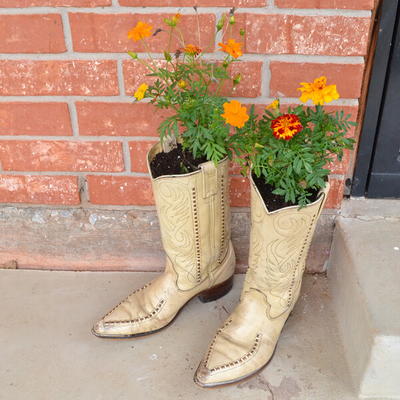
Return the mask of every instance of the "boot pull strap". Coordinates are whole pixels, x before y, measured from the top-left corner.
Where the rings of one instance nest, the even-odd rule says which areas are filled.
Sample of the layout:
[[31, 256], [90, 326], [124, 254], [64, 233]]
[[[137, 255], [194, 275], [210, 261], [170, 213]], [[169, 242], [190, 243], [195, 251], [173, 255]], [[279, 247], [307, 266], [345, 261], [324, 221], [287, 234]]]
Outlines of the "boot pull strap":
[[207, 198], [212, 196], [216, 194], [217, 192], [217, 183], [218, 185], [217, 176], [217, 169], [214, 163], [212, 162], [208, 162], [201, 165], [202, 174], [203, 188], [203, 198]]

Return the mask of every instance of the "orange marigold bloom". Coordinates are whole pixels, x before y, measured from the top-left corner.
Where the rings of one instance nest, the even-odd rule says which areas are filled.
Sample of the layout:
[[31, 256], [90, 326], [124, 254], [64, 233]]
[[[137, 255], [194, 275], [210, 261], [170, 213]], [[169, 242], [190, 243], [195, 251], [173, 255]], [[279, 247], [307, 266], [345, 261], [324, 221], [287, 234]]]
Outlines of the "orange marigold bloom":
[[246, 108], [242, 106], [240, 102], [236, 100], [232, 100], [223, 104], [224, 112], [221, 116], [225, 119], [226, 123], [238, 128], [242, 128], [249, 119]]
[[324, 76], [315, 79], [313, 83], [302, 82], [300, 83], [303, 87], [298, 88], [302, 93], [300, 100], [304, 103], [311, 99], [315, 105], [322, 105], [330, 102], [339, 98], [339, 93], [337, 92], [336, 85], [326, 85], [328, 79]]
[[138, 41], [150, 36], [151, 36], [151, 31], [153, 27], [145, 22], [139, 21], [134, 28], [129, 31], [128, 34], [128, 38], [133, 40], [134, 41]]
[[227, 44], [222, 43], [218, 43], [218, 44], [221, 48], [221, 50], [229, 54], [234, 58], [237, 58], [243, 55], [242, 54], [241, 48], [242, 44], [237, 42], [233, 39], [229, 39], [227, 43]]
[[278, 117], [271, 122], [271, 127], [273, 131], [273, 135], [278, 139], [291, 140], [298, 132], [302, 131], [303, 127], [297, 115], [293, 114], [285, 114]]
[[195, 56], [199, 55], [202, 51], [202, 49], [194, 45], [190, 44], [187, 44], [183, 50], [186, 54], [189, 54]]

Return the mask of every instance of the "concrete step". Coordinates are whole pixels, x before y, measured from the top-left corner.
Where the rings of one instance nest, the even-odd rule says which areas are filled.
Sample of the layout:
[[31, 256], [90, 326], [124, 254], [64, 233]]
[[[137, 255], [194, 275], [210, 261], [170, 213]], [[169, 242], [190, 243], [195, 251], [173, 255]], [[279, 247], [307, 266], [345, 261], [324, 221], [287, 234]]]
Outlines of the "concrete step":
[[131, 291], [149, 281], [156, 274], [133, 272], [81, 272], [0, 270], [0, 400], [7, 400], [144, 400], [175, 400], [179, 399], [232, 400], [356, 400], [352, 388], [327, 289], [327, 279], [323, 276], [306, 276], [301, 297], [285, 327], [273, 359], [261, 373], [242, 383], [215, 389], [202, 389], [193, 384], [193, 374], [215, 332], [237, 303], [243, 283], [243, 275], [236, 276], [233, 290], [226, 296], [213, 303], [203, 304], [196, 298], [186, 306], [173, 324], [159, 333], [146, 337], [124, 340], [99, 339], [91, 334], [90, 330], [93, 323]]
[[357, 207], [348, 205], [345, 209], [347, 217], [341, 217], [337, 219], [328, 271], [329, 284], [333, 299], [333, 306], [339, 323], [339, 327], [354, 387], [361, 398], [378, 399], [400, 399], [400, 227], [400, 201], [396, 203], [389, 202], [392, 217], [378, 217], [377, 212], [386, 213], [387, 209], [382, 202], [379, 209], [373, 200], [370, 208], [365, 202], [358, 203]]

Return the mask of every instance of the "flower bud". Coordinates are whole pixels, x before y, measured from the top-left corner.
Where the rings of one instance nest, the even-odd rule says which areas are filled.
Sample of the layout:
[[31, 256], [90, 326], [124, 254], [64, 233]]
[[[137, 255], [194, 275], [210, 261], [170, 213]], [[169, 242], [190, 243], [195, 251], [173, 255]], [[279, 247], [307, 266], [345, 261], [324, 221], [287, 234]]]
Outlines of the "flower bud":
[[245, 36], [245, 31], [242, 27], [239, 32], [241, 36]]
[[226, 15], [224, 13], [219, 20], [216, 26], [217, 30], [217, 32], [221, 30], [222, 30], [223, 27], [225, 23], [226, 19]]
[[241, 79], [242, 78], [240, 73], [238, 73], [238, 74], [234, 76], [233, 81], [233, 85], [236, 85], [240, 83]]
[[235, 24], [235, 19], [234, 15], [231, 15], [229, 19], [229, 24], [231, 25]]
[[137, 53], [135, 52], [128, 51], [128, 55], [133, 59], [137, 59], [138, 57]]
[[165, 51], [164, 52], [164, 56], [166, 61], [170, 62], [172, 59], [172, 58], [169, 52]]
[[224, 61], [222, 65], [223, 65], [224, 68], [226, 68], [230, 65], [229, 64], [227, 61]]

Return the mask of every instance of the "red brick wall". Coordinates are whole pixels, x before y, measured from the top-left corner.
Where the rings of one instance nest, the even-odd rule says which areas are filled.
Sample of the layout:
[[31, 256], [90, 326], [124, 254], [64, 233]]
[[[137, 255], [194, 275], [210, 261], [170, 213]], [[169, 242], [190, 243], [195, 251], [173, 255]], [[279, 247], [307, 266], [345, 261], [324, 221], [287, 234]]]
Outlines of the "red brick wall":
[[[242, 102], [262, 106], [270, 102], [274, 96], [281, 96], [283, 103], [296, 103], [298, 83], [324, 74], [337, 85], [342, 98], [337, 102], [356, 118], [363, 74], [373, 0], [82, 0], [0, 0], [0, 113], [0, 203], [17, 203], [64, 205], [151, 205], [153, 200], [145, 163], [146, 151], [156, 139], [156, 128], [164, 115], [145, 104], [131, 104], [130, 96], [142, 81], [144, 71], [124, 53], [128, 50], [142, 52], [144, 48], [127, 40], [127, 31], [139, 20], [149, 21], [156, 27], [161, 25], [163, 16], [179, 11], [183, 15], [182, 24], [190, 37], [194, 14], [193, 5], [197, 3], [203, 27], [202, 38], [207, 43], [212, 36], [216, 20], [232, 6], [238, 7], [236, 25], [246, 27], [246, 37], [244, 61], [234, 66], [243, 74], [242, 82], [234, 93]], [[331, 180], [333, 184], [327, 207], [338, 208], [343, 197], [344, 179], [354, 156], [347, 153], [342, 164], [335, 164]], [[248, 206], [248, 182], [233, 171], [231, 183], [232, 205]], [[159, 53], [165, 48], [165, 39], [160, 33], [152, 42], [152, 52]]]

